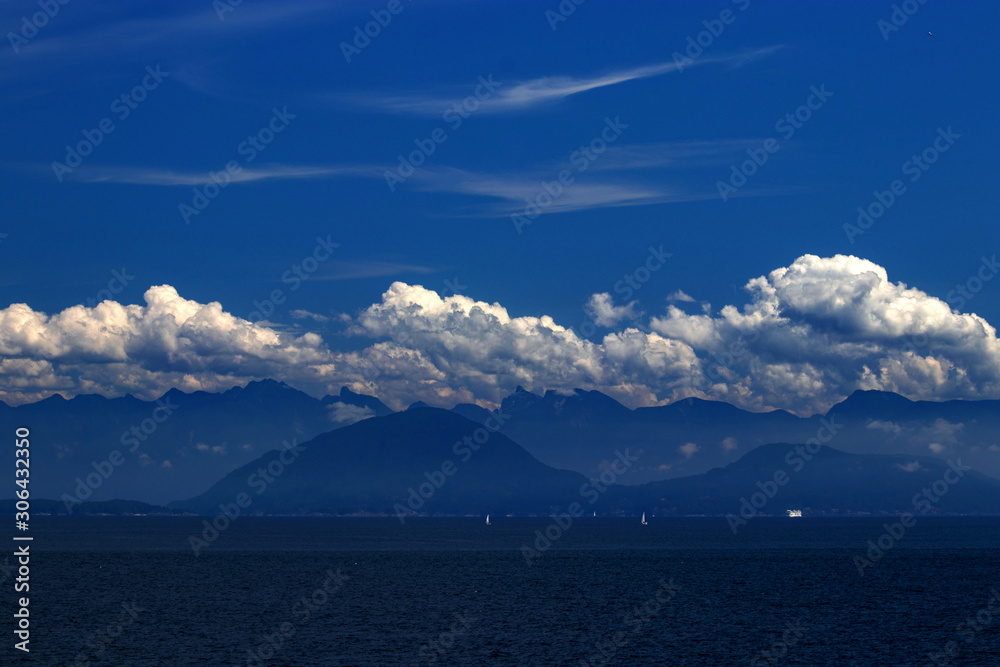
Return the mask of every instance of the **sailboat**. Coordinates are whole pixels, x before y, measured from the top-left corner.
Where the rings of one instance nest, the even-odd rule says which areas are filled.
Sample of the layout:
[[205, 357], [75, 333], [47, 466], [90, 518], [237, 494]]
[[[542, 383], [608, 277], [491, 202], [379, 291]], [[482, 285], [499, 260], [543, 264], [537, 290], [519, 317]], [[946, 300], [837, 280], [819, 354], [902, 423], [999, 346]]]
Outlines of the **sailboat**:
[[487, 526], [491, 525], [489, 513], [486, 518], [486, 524]]
[[644, 525], [648, 525], [645, 515], [645, 513], [642, 514], [641, 524]]

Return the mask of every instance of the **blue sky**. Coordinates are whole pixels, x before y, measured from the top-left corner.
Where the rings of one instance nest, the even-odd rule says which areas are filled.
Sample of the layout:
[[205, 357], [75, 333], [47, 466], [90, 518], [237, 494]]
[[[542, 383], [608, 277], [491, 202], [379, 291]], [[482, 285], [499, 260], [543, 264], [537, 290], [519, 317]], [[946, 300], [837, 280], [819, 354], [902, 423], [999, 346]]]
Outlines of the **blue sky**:
[[[0, 305], [26, 303], [41, 328], [56, 326], [44, 318], [104, 300], [144, 308], [149, 287], [169, 285], [185, 303], [210, 304], [251, 324], [254, 337], [302, 340], [318, 356], [286, 380], [316, 394], [342, 382], [402, 402], [494, 401], [514, 385], [598, 387], [635, 406], [698, 393], [759, 408], [815, 409], [856, 388], [887, 388], [918, 397], [993, 397], [998, 385], [995, 330], [958, 344], [948, 336], [1000, 320], [996, 282], [974, 280], [998, 248], [995, 116], [999, 60], [989, 26], [1000, 14], [993, 2], [911, 4], [893, 21], [893, 3], [638, 2], [614, 6], [587, 1], [557, 22], [558, 2], [402, 2], [172, 3], [67, 3], [34, 32], [38, 3], [7, 2], [0, 15], [6, 38], [0, 53], [5, 175]], [[246, 367], [188, 337], [159, 349], [134, 331], [139, 315], [121, 313], [124, 342], [107, 358], [65, 332], [0, 332], [7, 369], [4, 399], [16, 402], [58, 392], [156, 393], [169, 384], [212, 389], [281, 370], [270, 356]], [[513, 338], [477, 361], [450, 340], [468, 323], [404, 321], [424, 296], [383, 297], [394, 282], [500, 306], [510, 318], [550, 318], [598, 349], [599, 372], [577, 358], [561, 369], [524, 361]], [[789, 342], [755, 340], [719, 388], [704, 379], [707, 361], [751, 330], [723, 314], [752, 304], [747, 282], [793, 265], [807, 268], [779, 299], [779, 314], [838, 361], [805, 359]], [[652, 364], [631, 372], [632, 358], [609, 359], [604, 337], [630, 330], [691, 348], [686, 370]], [[388, 350], [422, 357], [393, 384], [359, 371], [352, 354], [370, 355]], [[952, 379], [892, 371], [906, 338], [926, 334], [936, 341], [917, 355]], [[882, 307], [855, 299], [852, 318], [830, 315], [873, 267], [884, 270]], [[861, 235], [844, 229], [898, 180], [893, 203]], [[520, 232], [512, 218], [556, 184], [562, 171], [567, 184]], [[385, 177], [422, 145], [435, 148], [410, 175], [390, 189]], [[723, 201], [718, 186], [754, 154], [763, 162]], [[212, 173], [231, 181], [195, 215], [179, 209], [194, 205]], [[915, 303], [916, 311], [846, 335], [844, 327]], [[392, 18], [356, 50], [344, 49], [374, 16]], [[781, 367], [798, 380], [763, 387], [769, 366]], [[276, 289], [282, 297], [262, 324], [256, 312]], [[670, 255], [644, 275], [651, 249]], [[90, 152], [70, 169], [66, 146]], [[908, 161], [926, 151], [935, 161], [924, 169]], [[971, 280], [982, 289], [962, 296], [953, 290]], [[807, 283], [819, 291], [794, 308]], [[468, 97], [466, 117], [447, 111]], [[626, 289], [626, 276], [649, 279]]]

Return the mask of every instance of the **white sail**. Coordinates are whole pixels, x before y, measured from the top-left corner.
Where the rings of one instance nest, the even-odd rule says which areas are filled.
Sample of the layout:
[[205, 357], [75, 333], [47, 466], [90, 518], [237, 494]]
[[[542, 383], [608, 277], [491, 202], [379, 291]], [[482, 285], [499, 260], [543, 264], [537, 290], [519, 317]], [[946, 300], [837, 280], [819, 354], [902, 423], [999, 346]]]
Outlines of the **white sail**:
[[641, 521], [642, 525], [648, 525], [647, 522], [645, 515], [643, 512]]
[[486, 525], [491, 525], [490, 522], [490, 515], [488, 514], [486, 518]]

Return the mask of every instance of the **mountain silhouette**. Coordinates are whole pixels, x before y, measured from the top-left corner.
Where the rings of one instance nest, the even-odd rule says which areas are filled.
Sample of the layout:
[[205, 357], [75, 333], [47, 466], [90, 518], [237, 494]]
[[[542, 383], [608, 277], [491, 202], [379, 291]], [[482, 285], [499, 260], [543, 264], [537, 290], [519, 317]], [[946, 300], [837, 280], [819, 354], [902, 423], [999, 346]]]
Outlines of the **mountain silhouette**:
[[295, 450], [276, 450], [232, 472], [203, 494], [169, 506], [211, 514], [243, 493], [253, 499], [248, 511], [270, 513], [345, 513], [368, 512], [406, 514], [469, 514], [544, 513], [579, 498], [580, 487], [588, 481], [578, 473], [553, 469], [539, 462], [516, 443], [450, 411], [424, 407], [365, 421], [318, 436]]
[[142, 401], [130, 395], [109, 399], [98, 395], [79, 395], [69, 400], [57, 395], [34, 403], [13, 407], [0, 403], [0, 425], [12, 432], [17, 426], [28, 426], [32, 432], [32, 496], [36, 498], [70, 498], [80, 501], [101, 501], [124, 498], [159, 504], [200, 493], [229, 472], [288, 441], [303, 441], [351, 422], [334, 422], [331, 403], [347, 403], [359, 411], [369, 409], [374, 415], [392, 412], [377, 399], [343, 390], [337, 399], [316, 399], [281, 382], [262, 380], [216, 394], [202, 391], [186, 393], [174, 388], [155, 401]]

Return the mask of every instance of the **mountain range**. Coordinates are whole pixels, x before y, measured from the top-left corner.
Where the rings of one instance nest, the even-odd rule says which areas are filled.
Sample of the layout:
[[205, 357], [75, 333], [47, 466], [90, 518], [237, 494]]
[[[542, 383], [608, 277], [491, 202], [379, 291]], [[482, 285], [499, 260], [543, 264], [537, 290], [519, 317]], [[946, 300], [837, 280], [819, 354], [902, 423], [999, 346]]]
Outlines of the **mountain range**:
[[732, 464], [702, 474], [630, 487], [617, 487], [609, 491], [605, 510], [630, 512], [649, 511], [659, 516], [715, 515], [752, 516], [757, 514], [782, 515], [789, 509], [804, 509], [807, 514], [837, 515], [910, 513], [916, 515], [947, 513], [962, 514], [1000, 514], [1000, 480], [979, 473], [956, 461], [948, 462], [936, 458], [878, 454], [854, 454], [820, 445], [813, 454], [801, 445], [777, 444], [759, 446]]
[[339, 395], [317, 399], [277, 381], [264, 380], [218, 393], [169, 391], [155, 401], [143, 401], [131, 396], [110, 399], [97, 395], [80, 395], [68, 400], [56, 395], [38, 402], [12, 407], [0, 403], [0, 424], [9, 431], [21, 425], [30, 428], [32, 435], [32, 495], [37, 498], [60, 498], [65, 494], [81, 502], [128, 498], [158, 505], [200, 493], [230, 471], [287, 442], [302, 442], [332, 429], [370, 416], [382, 416], [393, 412], [376, 398], [356, 394], [344, 388]]
[[574, 503], [587, 514], [624, 515], [649, 511], [658, 515], [730, 515], [784, 514], [786, 508], [804, 509], [811, 514], [844, 515], [862, 513], [959, 513], [1000, 514], [1000, 482], [961, 465], [930, 457], [849, 454], [823, 445], [772, 444], [758, 447], [730, 465], [693, 476], [632, 486], [614, 484], [638, 459], [630, 450], [619, 453], [615, 462], [596, 479], [546, 466], [501, 433], [487, 433], [474, 422], [442, 409], [423, 408], [366, 421], [319, 436], [297, 449], [272, 452], [233, 472], [198, 497], [170, 504], [170, 508], [212, 515], [243, 500], [243, 511], [270, 514], [338, 514], [366, 512], [401, 516], [447, 514], [542, 514], [566, 512]]
[[[375, 397], [342, 389], [338, 394], [317, 399], [276, 381], [263, 380], [220, 393], [170, 391], [156, 401], [83, 395], [67, 400], [59, 396], [16, 407], [0, 404], [0, 424], [9, 429], [24, 425], [32, 429], [32, 497], [62, 499], [64, 504], [121, 499], [204, 510], [242, 485], [252, 473], [301, 448], [306, 466], [297, 462], [255, 502], [255, 512], [388, 511], [440, 470], [455, 442], [478, 432], [490, 443], [442, 488], [417, 510], [442, 513], [529, 512], [579, 499], [582, 484], [614, 476], [613, 488], [594, 502], [594, 511], [621, 512], [641, 508], [676, 514], [722, 513], [739, 504], [747, 482], [746, 466], [772, 452], [808, 442], [821, 447], [816, 462], [782, 489], [783, 499], [796, 505], [853, 512], [903, 507], [910, 485], [955, 460], [984, 475], [1000, 475], [1000, 401], [914, 402], [893, 393], [859, 390], [820, 416], [801, 417], [782, 411], [754, 413], [720, 402], [688, 398], [665, 406], [632, 410], [598, 391], [530, 392], [519, 386], [494, 412], [473, 404], [459, 404], [449, 411], [417, 403], [397, 414]], [[985, 511], [993, 505], [964, 497], [988, 488], [990, 477], [970, 475], [940, 511]], [[902, 488], [895, 497], [881, 492], [869, 498], [857, 484]], [[786, 465], [775, 457], [764, 468]]]
[[631, 484], [698, 474], [730, 463], [757, 446], [778, 442], [803, 443], [814, 438], [844, 451], [960, 458], [981, 472], [1000, 477], [1000, 401], [976, 401], [914, 402], [894, 393], [858, 390], [820, 416], [800, 417], [784, 411], [750, 412], [726, 403], [689, 398], [664, 406], [629, 410], [606, 395], [593, 391], [529, 393], [520, 388], [502, 402], [499, 412], [509, 416], [501, 430], [547, 464], [595, 476], [622, 447], [630, 447], [641, 456], [625, 482]]

